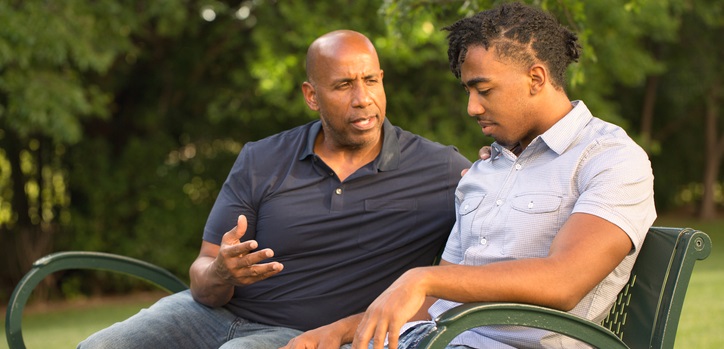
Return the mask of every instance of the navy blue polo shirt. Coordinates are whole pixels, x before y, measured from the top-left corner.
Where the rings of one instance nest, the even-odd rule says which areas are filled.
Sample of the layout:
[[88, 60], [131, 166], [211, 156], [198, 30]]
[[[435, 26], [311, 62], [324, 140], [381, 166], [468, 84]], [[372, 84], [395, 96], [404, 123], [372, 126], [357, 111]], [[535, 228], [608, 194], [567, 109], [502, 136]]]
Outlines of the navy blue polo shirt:
[[445, 242], [455, 220], [454, 193], [462, 169], [470, 167], [470, 163], [453, 146], [444, 146], [403, 130], [385, 120], [383, 127], [383, 143], [381, 152], [376, 159], [349, 176], [344, 182], [313, 152], [314, 141], [321, 128], [321, 121], [314, 121], [255, 142], [245, 143], [212, 209], [205, 228], [203, 240], [220, 245], [222, 235], [234, 227], [238, 214], [244, 214], [248, 221], [248, 230], [242, 240], [256, 239], [260, 249], [270, 248], [276, 253], [272, 259], [284, 264], [283, 272], [270, 278], [245, 287], [236, 287], [234, 295], [226, 307], [238, 316], [255, 322], [304, 330], [315, 328], [362, 311], [401, 274], [412, 267], [430, 265]]

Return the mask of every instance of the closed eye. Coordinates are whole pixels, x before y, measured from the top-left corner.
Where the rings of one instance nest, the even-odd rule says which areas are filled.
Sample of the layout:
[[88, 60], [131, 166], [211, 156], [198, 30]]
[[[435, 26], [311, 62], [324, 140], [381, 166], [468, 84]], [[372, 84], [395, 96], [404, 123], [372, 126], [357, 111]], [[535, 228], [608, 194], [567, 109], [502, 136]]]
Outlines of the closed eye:
[[345, 81], [340, 83], [335, 86], [336, 89], [342, 89], [347, 88], [352, 85], [351, 84], [349, 81]]

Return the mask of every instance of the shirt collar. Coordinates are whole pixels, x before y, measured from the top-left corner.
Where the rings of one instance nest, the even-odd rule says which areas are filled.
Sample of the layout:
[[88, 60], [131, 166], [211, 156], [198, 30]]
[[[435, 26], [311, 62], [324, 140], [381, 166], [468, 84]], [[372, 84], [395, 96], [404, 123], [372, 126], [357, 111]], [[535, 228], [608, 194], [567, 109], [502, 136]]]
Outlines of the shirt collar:
[[[579, 133], [593, 117], [589, 110], [583, 101], [577, 100], [571, 102], [573, 109], [544, 133], [534, 139], [528, 147], [542, 141], [552, 150], [560, 155], [570, 146]], [[491, 147], [491, 159], [495, 159], [503, 153], [503, 147], [497, 143], [493, 143]]]
[[593, 116], [583, 101], [578, 100], [571, 102], [573, 109], [560, 120], [553, 125], [550, 129], [543, 133], [540, 137], [548, 146], [553, 151], [560, 155], [571, 145], [578, 136], [582, 129], [589, 123]]
[[[395, 127], [385, 118], [383, 125], [383, 142], [381, 151], [373, 163], [379, 171], [388, 171], [395, 170], [399, 167], [400, 159], [400, 148], [398, 136]], [[314, 155], [314, 145], [318, 134], [321, 130], [321, 121], [318, 120], [310, 124], [307, 137], [306, 145], [298, 160], [303, 160], [308, 157]]]

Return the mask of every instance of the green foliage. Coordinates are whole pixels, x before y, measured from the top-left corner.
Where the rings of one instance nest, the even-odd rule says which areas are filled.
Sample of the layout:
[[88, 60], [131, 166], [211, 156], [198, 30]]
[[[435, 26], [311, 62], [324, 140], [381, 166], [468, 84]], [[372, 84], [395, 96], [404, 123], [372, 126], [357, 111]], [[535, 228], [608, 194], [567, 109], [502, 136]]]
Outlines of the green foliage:
[[[0, 294], [5, 293], [27, 268], [26, 252], [28, 260], [58, 249], [111, 251], [155, 262], [183, 277], [196, 255], [207, 214], [242, 144], [315, 119], [316, 115], [307, 109], [301, 94], [306, 49], [313, 39], [328, 31], [345, 28], [364, 32], [376, 45], [381, 61], [388, 102], [387, 116], [394, 124], [444, 144], [455, 144], [468, 159], [475, 159], [479, 148], [490, 143], [466, 114], [466, 95], [448, 69], [445, 34], [441, 27], [503, 1], [479, 0], [278, 1], [182, 0], [81, 1], [6, 0], [0, 3], [0, 238], [5, 246], [25, 245], [25, 249], [7, 248], [3, 256], [9, 267], [0, 272]], [[658, 208], [674, 208], [683, 189], [697, 186], [704, 157], [702, 153], [701, 96], [723, 80], [718, 64], [722, 59], [722, 3], [711, 0], [616, 0], [601, 2], [574, 0], [529, 0], [550, 11], [578, 34], [585, 51], [579, 63], [571, 66], [568, 92], [573, 99], [584, 99], [597, 116], [622, 125], [638, 140], [645, 84], [652, 77], [660, 77], [653, 133], [652, 159], [655, 167]], [[106, 287], [84, 289], [84, 283], [69, 282], [64, 293], [102, 292], [120, 285], [137, 286], [99, 274]]]
[[[631, 130], [631, 125], [621, 113], [614, 90], [621, 84], [628, 86], [640, 86], [648, 75], [663, 72], [664, 65], [655, 59], [643, 42], [653, 30], [661, 40], [671, 40], [675, 35], [676, 25], [672, 23], [668, 7], [655, 0], [600, 2], [585, 2], [576, 0], [556, 1], [536, 0], [527, 2], [550, 11], [565, 25], [576, 32], [584, 49], [580, 62], [570, 67], [568, 91], [572, 98], [584, 100], [597, 116]], [[427, 82], [440, 80], [433, 67], [445, 67], [446, 45], [443, 33], [439, 33], [440, 28], [452, 23], [462, 15], [468, 16], [506, 1], [467, 0], [444, 2], [417, 0], [387, 0], [380, 10], [387, 16], [393, 37], [406, 38], [413, 36], [414, 28], [418, 28], [426, 22], [432, 23], [438, 33], [427, 40], [427, 44], [438, 47], [426, 66], [427, 73], [422, 80]], [[443, 132], [434, 132], [434, 139], [453, 142], [464, 149], [464, 153], [470, 157], [475, 157], [477, 147], [491, 141], [481, 136], [476, 126], [460, 117], [461, 122]], [[465, 115], [464, 97], [461, 93], [458, 97], [444, 96], [441, 100], [443, 106], [458, 108], [433, 115]], [[456, 86], [451, 80], [447, 80], [433, 92], [423, 95], [428, 98]], [[412, 52], [425, 51], [412, 40], [398, 40], [397, 45], [409, 47]], [[409, 87], [414, 89], [419, 83]], [[417, 110], [430, 110], [428, 107]], [[397, 52], [406, 50], [397, 48]]]
[[[658, 47], [661, 56], [665, 58], [669, 69], [662, 75], [656, 107], [657, 119], [656, 137], [661, 143], [662, 151], [654, 157], [654, 164], [657, 175], [657, 194], [665, 195], [669, 199], [662, 204], [665, 208], [683, 206], [691, 210], [696, 210], [701, 197], [701, 188], [692, 199], [682, 205], [677, 201], [693, 187], [701, 187], [703, 167], [703, 163], [713, 160], [706, 157], [707, 140], [705, 136], [708, 126], [705, 121], [707, 110], [707, 100], [710, 95], [718, 105], [719, 111], [716, 117], [719, 121], [712, 131], [718, 138], [720, 152], [724, 152], [724, 118], [721, 113], [721, 103], [724, 98], [721, 87], [724, 80], [724, 74], [719, 66], [724, 57], [724, 48], [720, 42], [724, 34], [724, 6], [718, 1], [694, 1], [689, 11], [679, 14], [681, 29], [678, 41]], [[724, 163], [718, 162], [720, 173], [724, 173]], [[717, 203], [721, 206], [723, 202], [719, 194]], [[723, 183], [720, 174], [718, 185]], [[689, 151], [681, 152], [682, 147]], [[677, 153], [681, 156], [670, 156]]]
[[111, 97], [94, 86], [84, 84], [80, 75], [84, 72], [102, 73], [109, 68], [117, 54], [130, 46], [130, 40], [118, 33], [118, 21], [101, 21], [98, 16], [104, 7], [113, 8], [112, 1], [99, 1], [88, 4], [82, 1], [69, 1], [60, 3], [29, 0], [5, 2], [0, 3], [0, 58], [0, 95], [4, 102], [0, 108], [0, 123], [24, 136], [40, 132], [62, 142], [77, 142], [82, 136], [79, 116], [108, 116], [105, 108]]

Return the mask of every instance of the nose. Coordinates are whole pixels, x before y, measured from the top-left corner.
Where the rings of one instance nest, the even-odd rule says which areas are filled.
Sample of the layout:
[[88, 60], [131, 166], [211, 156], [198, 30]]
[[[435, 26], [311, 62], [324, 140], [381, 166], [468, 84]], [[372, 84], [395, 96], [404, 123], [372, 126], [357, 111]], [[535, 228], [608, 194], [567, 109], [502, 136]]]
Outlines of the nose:
[[363, 108], [369, 106], [372, 102], [372, 98], [370, 97], [370, 93], [366, 85], [364, 83], [360, 84], [357, 84], [353, 90], [352, 103], [352, 107]]
[[477, 99], [474, 93], [470, 93], [468, 100], [467, 109], [469, 116], [473, 117], [484, 114], [485, 113], [485, 109], [482, 105]]

